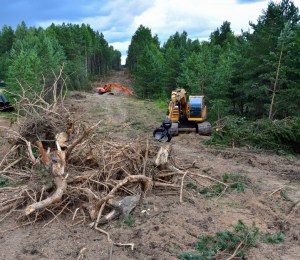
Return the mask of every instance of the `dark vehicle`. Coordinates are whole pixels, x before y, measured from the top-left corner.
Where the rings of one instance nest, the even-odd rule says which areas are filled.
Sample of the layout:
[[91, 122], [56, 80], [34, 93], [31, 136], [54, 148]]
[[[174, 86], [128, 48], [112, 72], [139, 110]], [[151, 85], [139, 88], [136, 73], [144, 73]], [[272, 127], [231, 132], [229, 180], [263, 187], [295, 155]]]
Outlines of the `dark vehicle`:
[[10, 102], [9, 102], [4, 94], [1, 93], [3, 93], [3, 89], [7, 88], [6, 87], [6, 85], [4, 81], [2, 80], [0, 80], [0, 112], [10, 112], [14, 111], [14, 109], [11, 105]]
[[5, 95], [0, 95], [0, 112], [13, 112], [14, 110], [14, 109], [8, 101]]

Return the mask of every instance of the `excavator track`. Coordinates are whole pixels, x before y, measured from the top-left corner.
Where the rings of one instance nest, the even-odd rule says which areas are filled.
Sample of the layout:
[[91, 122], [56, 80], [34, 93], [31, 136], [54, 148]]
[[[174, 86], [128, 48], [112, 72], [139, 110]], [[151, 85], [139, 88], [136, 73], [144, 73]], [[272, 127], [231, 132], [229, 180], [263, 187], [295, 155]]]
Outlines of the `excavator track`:
[[198, 123], [197, 128], [198, 133], [201, 135], [207, 135], [207, 136], [211, 135], [212, 131], [212, 127], [210, 123], [208, 121], [204, 121], [206, 122]]
[[176, 121], [176, 123], [174, 122], [172, 122], [172, 125], [170, 129], [170, 132], [172, 136], [177, 136], [178, 135], [178, 131], [179, 125]]

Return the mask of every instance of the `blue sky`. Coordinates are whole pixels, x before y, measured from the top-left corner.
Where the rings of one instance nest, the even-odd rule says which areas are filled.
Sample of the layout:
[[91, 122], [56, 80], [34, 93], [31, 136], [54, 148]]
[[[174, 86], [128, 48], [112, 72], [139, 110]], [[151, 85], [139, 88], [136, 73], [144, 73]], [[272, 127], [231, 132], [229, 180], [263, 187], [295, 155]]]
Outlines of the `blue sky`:
[[[126, 52], [132, 36], [140, 24], [149, 27], [153, 34], [157, 34], [162, 43], [177, 31], [181, 33], [184, 29], [190, 38], [202, 40], [207, 39], [212, 31], [216, 30], [226, 20], [230, 22], [233, 30], [236, 34], [240, 33], [242, 28], [245, 32], [249, 27], [249, 21], [256, 22], [259, 15], [262, 15], [262, 10], [267, 8], [269, 0], [0, 0], [0, 29], [4, 25], [8, 25], [14, 28], [23, 20], [29, 26], [41, 26], [46, 28], [53, 22], [57, 24], [65, 23], [88, 24], [95, 30], [102, 32], [109, 43], [122, 52], [122, 60], [124, 61], [126, 56]], [[300, 5], [300, 0], [294, 0], [294, 4], [299, 7]]]

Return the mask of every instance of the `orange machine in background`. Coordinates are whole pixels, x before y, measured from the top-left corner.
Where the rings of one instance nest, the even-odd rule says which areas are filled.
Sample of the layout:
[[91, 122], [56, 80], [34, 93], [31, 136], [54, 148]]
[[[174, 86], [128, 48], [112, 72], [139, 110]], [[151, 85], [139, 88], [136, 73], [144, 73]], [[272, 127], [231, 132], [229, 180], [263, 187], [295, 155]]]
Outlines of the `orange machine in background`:
[[135, 96], [132, 91], [127, 88], [123, 86], [118, 84], [108, 83], [109, 84], [105, 84], [104, 87], [97, 87], [96, 90], [97, 93], [102, 95], [102, 94], [106, 93], [110, 93], [112, 88], [115, 88], [123, 90], [123, 91], [132, 96]]

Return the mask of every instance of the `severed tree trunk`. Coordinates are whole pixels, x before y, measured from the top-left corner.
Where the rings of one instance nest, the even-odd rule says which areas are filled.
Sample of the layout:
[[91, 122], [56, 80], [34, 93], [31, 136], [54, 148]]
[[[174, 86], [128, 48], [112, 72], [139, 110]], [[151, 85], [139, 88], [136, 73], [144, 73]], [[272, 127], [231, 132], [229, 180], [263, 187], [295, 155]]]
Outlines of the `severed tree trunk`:
[[155, 165], [161, 170], [163, 170], [167, 168], [168, 160], [169, 155], [171, 151], [171, 144], [170, 146], [169, 144], [164, 147], [161, 147], [156, 157], [155, 161]]
[[46, 153], [41, 142], [37, 142], [37, 145], [40, 151], [42, 157], [42, 161], [48, 171], [52, 174], [56, 187], [56, 191], [49, 197], [44, 200], [36, 202], [32, 204], [25, 208], [24, 213], [26, 216], [37, 210], [45, 208], [48, 206], [61, 200], [62, 196], [65, 191], [67, 187], [67, 176], [65, 176], [64, 171], [66, 163], [66, 157], [65, 152], [61, 150], [58, 144], [58, 150], [50, 153]]

